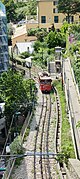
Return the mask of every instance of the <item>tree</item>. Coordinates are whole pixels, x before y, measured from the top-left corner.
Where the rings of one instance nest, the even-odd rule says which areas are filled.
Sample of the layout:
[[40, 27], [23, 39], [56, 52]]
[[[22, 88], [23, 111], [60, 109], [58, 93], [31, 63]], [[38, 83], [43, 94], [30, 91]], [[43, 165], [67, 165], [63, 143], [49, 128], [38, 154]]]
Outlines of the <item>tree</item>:
[[30, 53], [26, 51], [24, 53], [23, 51], [20, 55], [20, 58], [24, 59], [30, 57]]
[[55, 46], [59, 46], [64, 47], [65, 45], [66, 39], [65, 35], [60, 32], [53, 31], [55, 32], [52, 31], [48, 34], [47, 39], [47, 43], [49, 48], [54, 48]]
[[52, 31], [54, 32], [55, 30], [54, 24], [53, 23], [49, 29], [49, 32]]
[[[22, 75], [16, 72], [13, 72], [12, 69], [7, 72], [5, 72], [1, 75], [0, 80], [0, 89], [2, 92], [2, 96], [4, 97], [5, 105], [5, 115], [7, 119], [7, 124], [9, 127], [11, 119], [13, 114], [20, 109], [20, 105], [22, 104], [23, 105], [24, 103], [26, 107], [27, 103], [32, 101], [32, 97], [34, 92], [33, 92], [35, 88], [35, 86], [34, 81], [27, 80], [23, 79]], [[30, 90], [30, 85], [32, 85], [32, 95], [31, 97]]]
[[13, 22], [19, 21], [27, 17], [25, 16], [28, 15], [33, 15], [33, 16], [37, 14], [36, 9], [37, 9], [36, 4], [37, 6], [36, 0], [29, 0], [25, 2], [19, 2], [12, 0], [2, 0], [2, 3], [5, 5], [6, 9], [8, 22], [12, 21]]
[[37, 41], [35, 42], [33, 48], [34, 46], [34, 51], [37, 52], [38, 52], [41, 46], [41, 45], [40, 41]]
[[30, 28], [32, 29], [28, 29], [28, 36], [36, 36], [38, 41], [43, 42], [44, 41], [44, 37], [48, 36], [47, 35], [47, 30], [44, 28]]
[[10, 148], [11, 154], [17, 154], [15, 155], [19, 154], [23, 154], [23, 150], [21, 138], [19, 135], [18, 137], [14, 139], [14, 141], [10, 144]]
[[46, 29], [42, 28], [44, 29], [39, 29], [41, 28], [37, 29], [36, 34], [35, 35], [40, 42], [43, 42], [44, 41], [44, 37], [47, 36], [47, 32]]
[[60, 30], [62, 34], [63, 32], [65, 35], [68, 29], [69, 25], [66, 21], [62, 26]]
[[2, 3], [5, 5], [6, 9], [7, 19], [9, 23], [10, 21], [14, 22], [16, 18], [16, 12], [15, 14], [16, 6], [16, 5], [13, 0], [2, 0]]
[[62, 0], [59, 0], [58, 3], [58, 8], [59, 12], [66, 14], [67, 14], [68, 19], [68, 23], [70, 23], [70, 16], [72, 15], [80, 12], [80, 1], [78, 0], [64, 0], [66, 1]]
[[13, 33], [15, 30], [13, 26], [12, 27], [12, 23], [7, 23], [7, 27], [8, 37], [8, 45], [12, 45], [12, 37]]
[[36, 13], [37, 6], [36, 8], [37, 4], [36, 0], [29, 0], [27, 4], [28, 6], [29, 14], [34, 15], [36, 15], [37, 11]]
[[17, 2], [16, 7], [17, 5], [16, 11], [17, 17], [16, 15], [17, 19], [16, 17], [17, 21], [21, 21], [19, 20], [26, 18], [26, 14], [27, 15], [31, 16], [29, 15], [34, 16], [37, 14], [36, 8], [37, 10], [36, 4], [37, 6], [36, 0], [29, 0], [25, 2]]
[[25, 19], [28, 12], [28, 9], [27, 2], [19, 2], [15, 5], [17, 6], [16, 11], [16, 20], [17, 22], [23, 19]]

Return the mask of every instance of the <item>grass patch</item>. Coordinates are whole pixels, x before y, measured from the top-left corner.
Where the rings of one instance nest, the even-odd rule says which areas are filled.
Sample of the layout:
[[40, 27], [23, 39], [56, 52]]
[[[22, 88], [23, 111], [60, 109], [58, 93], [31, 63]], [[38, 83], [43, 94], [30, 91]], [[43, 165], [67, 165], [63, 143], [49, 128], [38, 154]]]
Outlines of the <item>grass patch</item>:
[[61, 138], [61, 149], [63, 153], [68, 157], [66, 158], [75, 158], [75, 155], [73, 143], [71, 133], [70, 125], [67, 114], [66, 109], [66, 103], [65, 94], [63, 90], [62, 89], [62, 85], [61, 80], [58, 80], [54, 82], [54, 86], [56, 86], [56, 88], [57, 88], [60, 99], [62, 114], [62, 123]]
[[17, 167], [20, 166], [21, 162], [23, 159], [24, 158], [17, 158], [15, 162], [15, 166]]
[[29, 135], [30, 129], [31, 128], [27, 128], [24, 136], [24, 142], [25, 142], [28, 135]]

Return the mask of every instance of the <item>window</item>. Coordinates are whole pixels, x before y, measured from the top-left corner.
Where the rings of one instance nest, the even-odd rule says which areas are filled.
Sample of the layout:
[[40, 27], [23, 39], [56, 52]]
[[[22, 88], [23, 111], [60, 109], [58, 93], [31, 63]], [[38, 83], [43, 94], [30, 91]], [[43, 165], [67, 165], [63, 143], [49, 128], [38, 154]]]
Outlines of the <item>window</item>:
[[41, 16], [41, 23], [46, 23], [46, 16]]
[[74, 22], [74, 16], [69, 16], [71, 17], [66, 16], [66, 21], [73, 22]]
[[71, 18], [71, 22], [74, 22], [74, 16], [71, 16], [70, 20]]
[[53, 1], [53, 5], [58, 5], [58, 1]]
[[54, 23], [58, 23], [58, 16], [54, 16]]
[[53, 11], [53, 13], [58, 13], [58, 9], [56, 8], [54, 8]]
[[68, 21], [68, 16], [66, 16], [66, 21]]

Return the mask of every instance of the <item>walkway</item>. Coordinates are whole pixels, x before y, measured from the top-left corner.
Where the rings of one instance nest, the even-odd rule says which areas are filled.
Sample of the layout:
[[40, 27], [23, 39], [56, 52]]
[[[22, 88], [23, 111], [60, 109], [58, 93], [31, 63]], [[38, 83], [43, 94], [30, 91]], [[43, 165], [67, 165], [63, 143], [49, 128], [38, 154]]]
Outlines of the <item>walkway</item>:
[[74, 127], [75, 132], [74, 130], [76, 137], [77, 141], [77, 145], [79, 152], [79, 159], [80, 157], [80, 128], [76, 127], [76, 126], [78, 123], [79, 120], [80, 122], [80, 103], [78, 94], [76, 88], [76, 84], [74, 82], [74, 78], [73, 78], [71, 66], [69, 58], [67, 59], [65, 59], [64, 65], [65, 79], [66, 84], [68, 91], [69, 95], [68, 93], [69, 97], [69, 100], [72, 106], [72, 108], [74, 119], [73, 123], [75, 124], [75, 128]]

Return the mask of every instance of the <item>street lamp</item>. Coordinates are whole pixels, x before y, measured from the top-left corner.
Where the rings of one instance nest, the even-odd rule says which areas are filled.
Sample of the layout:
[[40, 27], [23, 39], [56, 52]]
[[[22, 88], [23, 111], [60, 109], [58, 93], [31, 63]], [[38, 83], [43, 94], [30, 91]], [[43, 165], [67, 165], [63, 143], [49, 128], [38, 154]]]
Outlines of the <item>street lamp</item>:
[[31, 58], [33, 57], [30, 57], [26, 59], [26, 66], [29, 70], [29, 74], [30, 82], [30, 95], [32, 95], [32, 91], [31, 80], [31, 71], [32, 63]]
[[10, 154], [10, 147], [8, 143], [6, 146], [6, 154]]
[[28, 57], [30, 58], [25, 59], [25, 63], [27, 68], [29, 68], [29, 76], [31, 79], [31, 71], [32, 63], [31, 58], [33, 57]]

